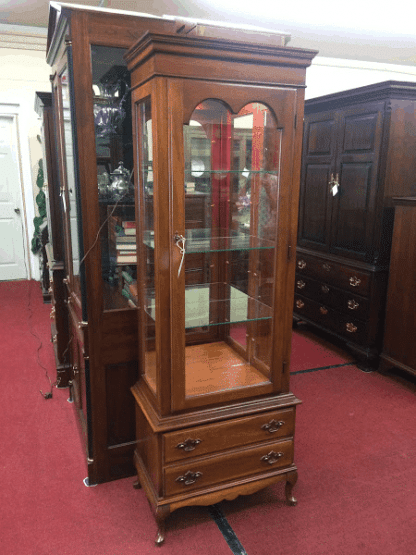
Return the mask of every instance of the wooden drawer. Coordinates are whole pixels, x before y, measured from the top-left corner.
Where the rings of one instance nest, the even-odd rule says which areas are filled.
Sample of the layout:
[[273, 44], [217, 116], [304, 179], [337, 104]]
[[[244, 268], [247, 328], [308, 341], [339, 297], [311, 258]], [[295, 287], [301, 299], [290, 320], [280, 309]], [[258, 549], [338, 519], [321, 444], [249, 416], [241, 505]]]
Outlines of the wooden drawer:
[[295, 408], [286, 409], [273, 411], [254, 416], [240, 418], [229, 421], [205, 425], [164, 434], [164, 458], [167, 463], [234, 448], [264, 441], [269, 439], [294, 436]]
[[299, 276], [308, 276], [319, 281], [323, 281], [333, 285], [342, 289], [353, 291], [360, 295], [365, 296], [369, 295], [372, 274], [361, 269], [331, 261], [322, 258], [306, 256], [298, 253], [296, 267], [296, 271]]
[[332, 332], [342, 336], [352, 342], [362, 344], [368, 344], [370, 340], [368, 337], [368, 324], [333, 309], [325, 305], [295, 294], [294, 306], [294, 310], [299, 317], [304, 317]]
[[259, 446], [230, 452], [220, 455], [200, 458], [178, 465], [174, 465], [165, 468], [165, 495], [173, 495], [244, 477], [268, 472], [288, 466], [293, 463], [293, 440], [289, 439], [276, 442], [266, 442]]
[[364, 321], [368, 319], [370, 307], [369, 299], [358, 295], [351, 291], [344, 291], [324, 282], [317, 281], [305, 276], [297, 274], [295, 282], [295, 292], [300, 294], [317, 302], [324, 305], [343, 312], [353, 317]]

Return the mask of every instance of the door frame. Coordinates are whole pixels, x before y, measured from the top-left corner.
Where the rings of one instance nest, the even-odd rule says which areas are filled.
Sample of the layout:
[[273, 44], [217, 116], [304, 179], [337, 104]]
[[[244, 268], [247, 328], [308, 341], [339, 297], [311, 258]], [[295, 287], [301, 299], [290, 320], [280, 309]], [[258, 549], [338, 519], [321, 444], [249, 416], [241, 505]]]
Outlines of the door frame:
[[0, 97], [0, 116], [12, 117], [13, 121], [13, 131], [16, 141], [17, 157], [19, 169], [19, 191], [22, 208], [23, 242], [24, 242], [25, 262], [27, 270], [27, 275], [26, 279], [40, 280], [40, 273], [38, 260], [32, 252], [31, 247], [30, 235], [33, 225], [30, 225], [35, 216], [34, 190], [32, 178], [29, 143], [29, 135], [23, 106], [19, 103], [13, 103]]

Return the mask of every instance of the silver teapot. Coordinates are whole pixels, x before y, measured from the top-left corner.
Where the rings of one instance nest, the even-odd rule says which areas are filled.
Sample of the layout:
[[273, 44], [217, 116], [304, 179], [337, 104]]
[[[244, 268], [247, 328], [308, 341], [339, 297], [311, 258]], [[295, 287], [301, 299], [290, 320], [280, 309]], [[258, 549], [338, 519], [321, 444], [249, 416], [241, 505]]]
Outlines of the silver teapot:
[[130, 193], [131, 186], [130, 181], [130, 172], [124, 167], [123, 162], [120, 162], [118, 166], [110, 175], [110, 179], [111, 181], [109, 186], [110, 196], [115, 200], [119, 200], [126, 196]]

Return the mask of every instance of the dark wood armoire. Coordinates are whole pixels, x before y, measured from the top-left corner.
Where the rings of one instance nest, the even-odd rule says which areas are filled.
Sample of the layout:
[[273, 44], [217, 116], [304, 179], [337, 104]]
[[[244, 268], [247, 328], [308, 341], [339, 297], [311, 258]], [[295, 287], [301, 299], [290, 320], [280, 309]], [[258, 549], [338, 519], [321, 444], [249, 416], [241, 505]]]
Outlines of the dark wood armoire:
[[416, 343], [414, 339], [416, 332], [416, 313], [414, 309], [414, 302], [416, 283], [416, 197], [394, 198], [395, 215], [386, 309], [385, 326], [382, 351], [379, 368], [382, 372], [394, 368], [398, 368], [416, 377]]
[[345, 342], [355, 353], [363, 365], [374, 362], [380, 354], [393, 220], [392, 196], [413, 195], [416, 191], [416, 83], [389, 81], [308, 100], [305, 104], [305, 110], [294, 312], [294, 321], [303, 321], [320, 329]]

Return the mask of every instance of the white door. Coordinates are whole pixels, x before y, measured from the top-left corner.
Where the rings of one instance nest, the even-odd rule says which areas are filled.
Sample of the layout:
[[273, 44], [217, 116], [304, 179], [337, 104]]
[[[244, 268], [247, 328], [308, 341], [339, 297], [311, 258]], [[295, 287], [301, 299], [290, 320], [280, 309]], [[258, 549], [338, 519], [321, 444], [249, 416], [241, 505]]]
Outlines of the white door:
[[0, 115], [0, 281], [22, 279], [27, 279], [27, 271], [25, 263], [23, 218], [24, 216], [22, 202], [20, 174], [18, 158], [18, 151], [16, 127], [16, 122], [14, 116]]

